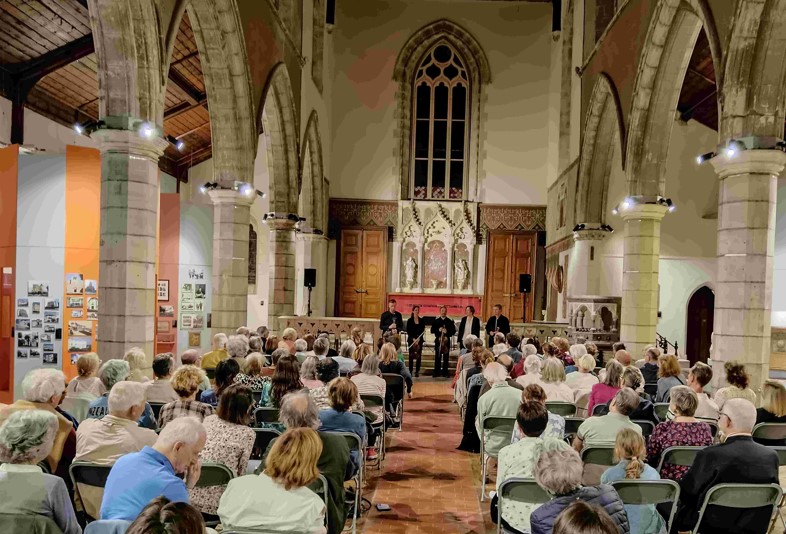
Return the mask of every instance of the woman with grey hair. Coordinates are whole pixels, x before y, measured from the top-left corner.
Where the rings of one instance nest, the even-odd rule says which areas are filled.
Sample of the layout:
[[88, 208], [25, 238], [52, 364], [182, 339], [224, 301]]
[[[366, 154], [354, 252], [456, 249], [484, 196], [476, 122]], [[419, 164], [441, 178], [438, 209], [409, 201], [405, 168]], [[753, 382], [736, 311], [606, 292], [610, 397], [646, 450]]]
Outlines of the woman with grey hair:
[[524, 388], [529, 385], [535, 383], [543, 386], [543, 382], [541, 378], [541, 373], [542, 361], [540, 357], [536, 355], [528, 355], [527, 357], [522, 359], [523, 363], [523, 368], [525, 375], [516, 377], [516, 382], [520, 384]]
[[245, 358], [249, 352], [249, 346], [248, 339], [242, 335], [234, 335], [229, 337], [226, 348], [228, 356], [236, 360], [241, 368], [242, 369], [245, 363]]
[[134, 347], [125, 352], [123, 359], [129, 364], [130, 372], [126, 379], [131, 381], [140, 382], [147, 382], [151, 380], [144, 372], [144, 370], [150, 368], [147, 364], [146, 356], [143, 350], [138, 347]]
[[584, 466], [578, 453], [570, 448], [559, 450], [546, 450], [539, 457], [534, 468], [534, 477], [538, 485], [553, 498], [533, 511], [531, 517], [532, 534], [551, 534], [557, 518], [563, 510], [576, 501], [584, 501], [591, 505], [598, 505], [608, 513], [621, 533], [627, 534], [630, 530], [628, 519], [622, 501], [614, 488], [610, 485], [582, 486], [582, 478]]
[[295, 353], [294, 354], [298, 361], [298, 362], [302, 364], [306, 357], [306, 352], [308, 348], [308, 344], [305, 339], [299, 338], [294, 342], [294, 349]]
[[319, 358], [316, 356], [309, 356], [301, 363], [300, 372], [301, 381], [306, 388], [311, 389], [321, 387], [324, 385], [317, 377], [317, 367], [319, 363]]
[[[361, 367], [361, 373], [352, 376], [351, 379], [357, 387], [359, 395], [375, 395], [381, 397], [384, 401], [386, 394], [386, 381], [380, 376], [379, 363], [379, 359], [376, 355], [370, 354], [364, 358]], [[380, 423], [384, 416], [384, 406], [375, 406], [367, 408], [375, 415], [374, 423]]]
[[270, 377], [262, 375], [263, 371], [266, 366], [266, 359], [259, 353], [255, 352], [248, 355], [245, 359], [245, 364], [242, 372], [235, 375], [233, 382], [248, 386], [252, 391], [260, 391], [265, 387], [265, 383], [270, 381]]
[[533, 355], [537, 355], [537, 349], [534, 344], [529, 343], [525, 340], [521, 342], [520, 349], [522, 355], [517, 363], [513, 367], [510, 373], [510, 378], [515, 379], [526, 374], [524, 367], [526, 358]]
[[348, 374], [357, 366], [357, 362], [352, 357], [357, 347], [352, 340], [345, 340], [342, 344], [339, 350], [339, 355], [332, 358], [339, 364], [339, 372], [342, 374]]
[[249, 345], [249, 354], [256, 352], [261, 353], [264, 347], [262, 340], [259, 336], [251, 336], [248, 341]]
[[[107, 392], [89, 404], [87, 418], [101, 419], [109, 412], [108, 399], [109, 393], [114, 386], [119, 382], [127, 380], [130, 372], [130, 367], [127, 361], [115, 359], [110, 359], [101, 366], [98, 373], [99, 378], [106, 388]], [[141, 427], [155, 430], [157, 426], [154, 414], [150, 405], [146, 401], [145, 406], [145, 410], [138, 422]]]
[[68, 468], [73, 459], [76, 448], [76, 433], [72, 422], [56, 410], [62, 399], [66, 388], [64, 375], [61, 371], [54, 369], [35, 369], [26, 374], [21, 384], [22, 398], [0, 410], [0, 424], [16, 412], [34, 410], [42, 410], [50, 413], [57, 418], [58, 427], [51, 450], [46, 457], [51, 472], [59, 476], [65, 480], [69, 480]]
[[[59, 420], [54, 414], [43, 410], [23, 410], [11, 414], [0, 427], [0, 493], [3, 497], [2, 512], [6, 514], [33, 515], [41, 515], [52, 519], [64, 534], [82, 534], [64, 481], [59, 477], [43, 473], [37, 464], [49, 456], [59, 430]], [[14, 519], [6, 519], [3, 525], [3, 532], [18, 532], [22, 530], [20, 525], [14, 525]]]

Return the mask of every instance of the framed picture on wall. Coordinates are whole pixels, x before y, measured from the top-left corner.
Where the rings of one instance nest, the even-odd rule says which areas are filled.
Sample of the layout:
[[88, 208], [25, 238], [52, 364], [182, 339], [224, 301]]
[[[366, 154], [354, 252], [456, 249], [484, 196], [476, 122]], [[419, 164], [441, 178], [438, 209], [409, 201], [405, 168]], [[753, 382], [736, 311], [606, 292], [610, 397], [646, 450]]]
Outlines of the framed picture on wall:
[[89, 279], [85, 281], [84, 292], [86, 294], [94, 295], [97, 294], [98, 284], [97, 280], [89, 280]]
[[159, 280], [157, 284], [157, 301], [169, 301], [169, 280]]
[[168, 321], [158, 321], [157, 324], [157, 333], [164, 333], [169, 332], [169, 328], [170, 322]]
[[194, 314], [183, 314], [181, 317], [181, 328], [185, 329], [189, 329], [192, 328], [194, 318]]
[[82, 274], [78, 273], [70, 273], [66, 275], [66, 294], [84, 294], [84, 279]]
[[188, 338], [189, 346], [190, 347], [199, 347], [201, 344], [201, 333], [199, 332], [189, 332]]

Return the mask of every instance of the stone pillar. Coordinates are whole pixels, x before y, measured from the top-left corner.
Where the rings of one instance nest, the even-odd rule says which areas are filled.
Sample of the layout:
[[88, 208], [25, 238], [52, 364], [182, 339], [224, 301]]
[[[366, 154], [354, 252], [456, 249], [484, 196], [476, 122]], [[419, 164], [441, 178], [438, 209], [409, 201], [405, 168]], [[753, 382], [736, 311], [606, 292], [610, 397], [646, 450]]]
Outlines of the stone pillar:
[[274, 213], [269, 215], [266, 222], [270, 230], [269, 249], [269, 280], [270, 288], [268, 300], [268, 327], [272, 331], [280, 335], [278, 317], [294, 315], [295, 291], [295, 225], [298, 220], [298, 216], [293, 214]]
[[714, 372], [713, 382], [716, 387], [723, 387], [725, 383], [722, 367], [726, 361], [737, 360], [742, 362], [751, 376], [751, 387], [758, 391], [769, 374], [773, 264], [777, 185], [777, 178], [786, 164], [786, 154], [777, 150], [745, 150], [730, 158], [720, 154], [711, 161], [720, 178], [719, 201], [716, 290], [712, 357]]
[[156, 302], [155, 280], [156, 272], [156, 245], [158, 224], [159, 182], [158, 160], [167, 145], [166, 141], [160, 138], [149, 139], [141, 137], [133, 130], [99, 129], [91, 136], [99, 141], [101, 152], [101, 198], [99, 267], [101, 319], [98, 323], [97, 339], [100, 344], [99, 351], [103, 359], [121, 358], [130, 347], [141, 347], [151, 364], [154, 354], [154, 337]]
[[256, 197], [243, 195], [232, 189], [216, 189], [208, 192], [213, 206], [213, 237], [211, 329], [213, 334], [221, 332], [228, 334], [247, 324], [249, 239], [250, 207]]
[[[297, 234], [297, 239], [303, 242], [303, 268], [316, 268], [317, 274], [316, 287], [312, 290], [311, 301], [312, 316], [325, 316], [326, 308], [326, 291], [327, 275], [326, 271], [327, 259], [327, 249], [328, 241], [327, 237], [319, 233], [307, 232], [302, 232]], [[308, 292], [307, 288], [303, 288], [303, 303], [302, 310], [296, 310], [306, 315], [308, 306]]]
[[661, 221], [667, 211], [665, 206], [657, 204], [636, 204], [620, 212], [625, 222], [623, 269], [623, 288], [621, 322], [621, 339], [636, 359], [645, 347], [655, 343], [658, 318], [659, 288], [658, 282]]
[[574, 246], [569, 257], [569, 266], [568, 270], [570, 279], [567, 285], [570, 296], [600, 295], [600, 276], [602, 266], [597, 255], [598, 249], [602, 242], [609, 233], [606, 229], [586, 225], [584, 229], [573, 232]]

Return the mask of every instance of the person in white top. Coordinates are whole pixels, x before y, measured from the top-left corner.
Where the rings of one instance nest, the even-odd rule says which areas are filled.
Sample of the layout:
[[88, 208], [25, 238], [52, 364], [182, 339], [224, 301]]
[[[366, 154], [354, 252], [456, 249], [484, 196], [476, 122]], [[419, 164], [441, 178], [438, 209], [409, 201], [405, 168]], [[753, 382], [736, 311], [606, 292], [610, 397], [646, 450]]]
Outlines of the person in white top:
[[106, 392], [106, 388], [96, 374], [101, 364], [99, 356], [93, 352], [80, 355], [77, 360], [77, 368], [78, 376], [74, 379], [70, 381], [66, 389], [66, 397], [72, 397], [98, 398]]
[[526, 374], [517, 378], [516, 382], [525, 387], [531, 384], [536, 383], [542, 386], [543, 384], [541, 377], [541, 365], [542, 361], [540, 357], [536, 355], [529, 355], [524, 361], [524, 370]]
[[714, 422], [717, 422], [720, 416], [718, 404], [704, 391], [704, 387], [711, 381], [713, 374], [711, 367], [698, 361], [695, 366], [690, 370], [687, 381], [687, 385], [695, 392], [698, 398], [698, 406], [694, 415], [697, 419]]
[[574, 399], [574, 391], [565, 382], [566, 377], [564, 366], [561, 361], [555, 358], [548, 358], [543, 363], [541, 373], [541, 385], [546, 393], [548, 399], [553, 401], [573, 403]]
[[599, 382], [598, 378], [591, 373], [595, 367], [596, 362], [594, 357], [589, 354], [585, 354], [576, 360], [578, 371], [567, 374], [566, 379], [566, 383], [573, 391], [586, 390], [590, 390], [593, 386]]
[[323, 500], [306, 486], [319, 477], [317, 462], [322, 452], [323, 444], [316, 431], [310, 428], [291, 428], [276, 439], [266, 459], [264, 472], [259, 475], [247, 475], [232, 479], [221, 497], [218, 508], [218, 514], [225, 529], [258, 529], [267, 531], [324, 534], [326, 530], [324, 525], [325, 507]]

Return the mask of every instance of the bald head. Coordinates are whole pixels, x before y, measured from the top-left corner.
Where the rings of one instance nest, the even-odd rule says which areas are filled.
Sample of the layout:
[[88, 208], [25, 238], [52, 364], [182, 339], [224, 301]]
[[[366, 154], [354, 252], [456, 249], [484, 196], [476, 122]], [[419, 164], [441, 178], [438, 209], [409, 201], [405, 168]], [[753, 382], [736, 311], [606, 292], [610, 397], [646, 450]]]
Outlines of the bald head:
[[199, 351], [195, 349], [188, 349], [181, 354], [181, 360], [183, 365], [194, 365], [199, 366], [199, 361], [201, 358]]
[[755, 406], [750, 401], [740, 398], [735, 398], [727, 400], [722, 406], [719, 423], [722, 431], [727, 435], [737, 433], [750, 434], [756, 422], [757, 414]]
[[615, 359], [625, 367], [631, 366], [632, 359], [631, 354], [626, 350], [618, 350], [615, 354]]

